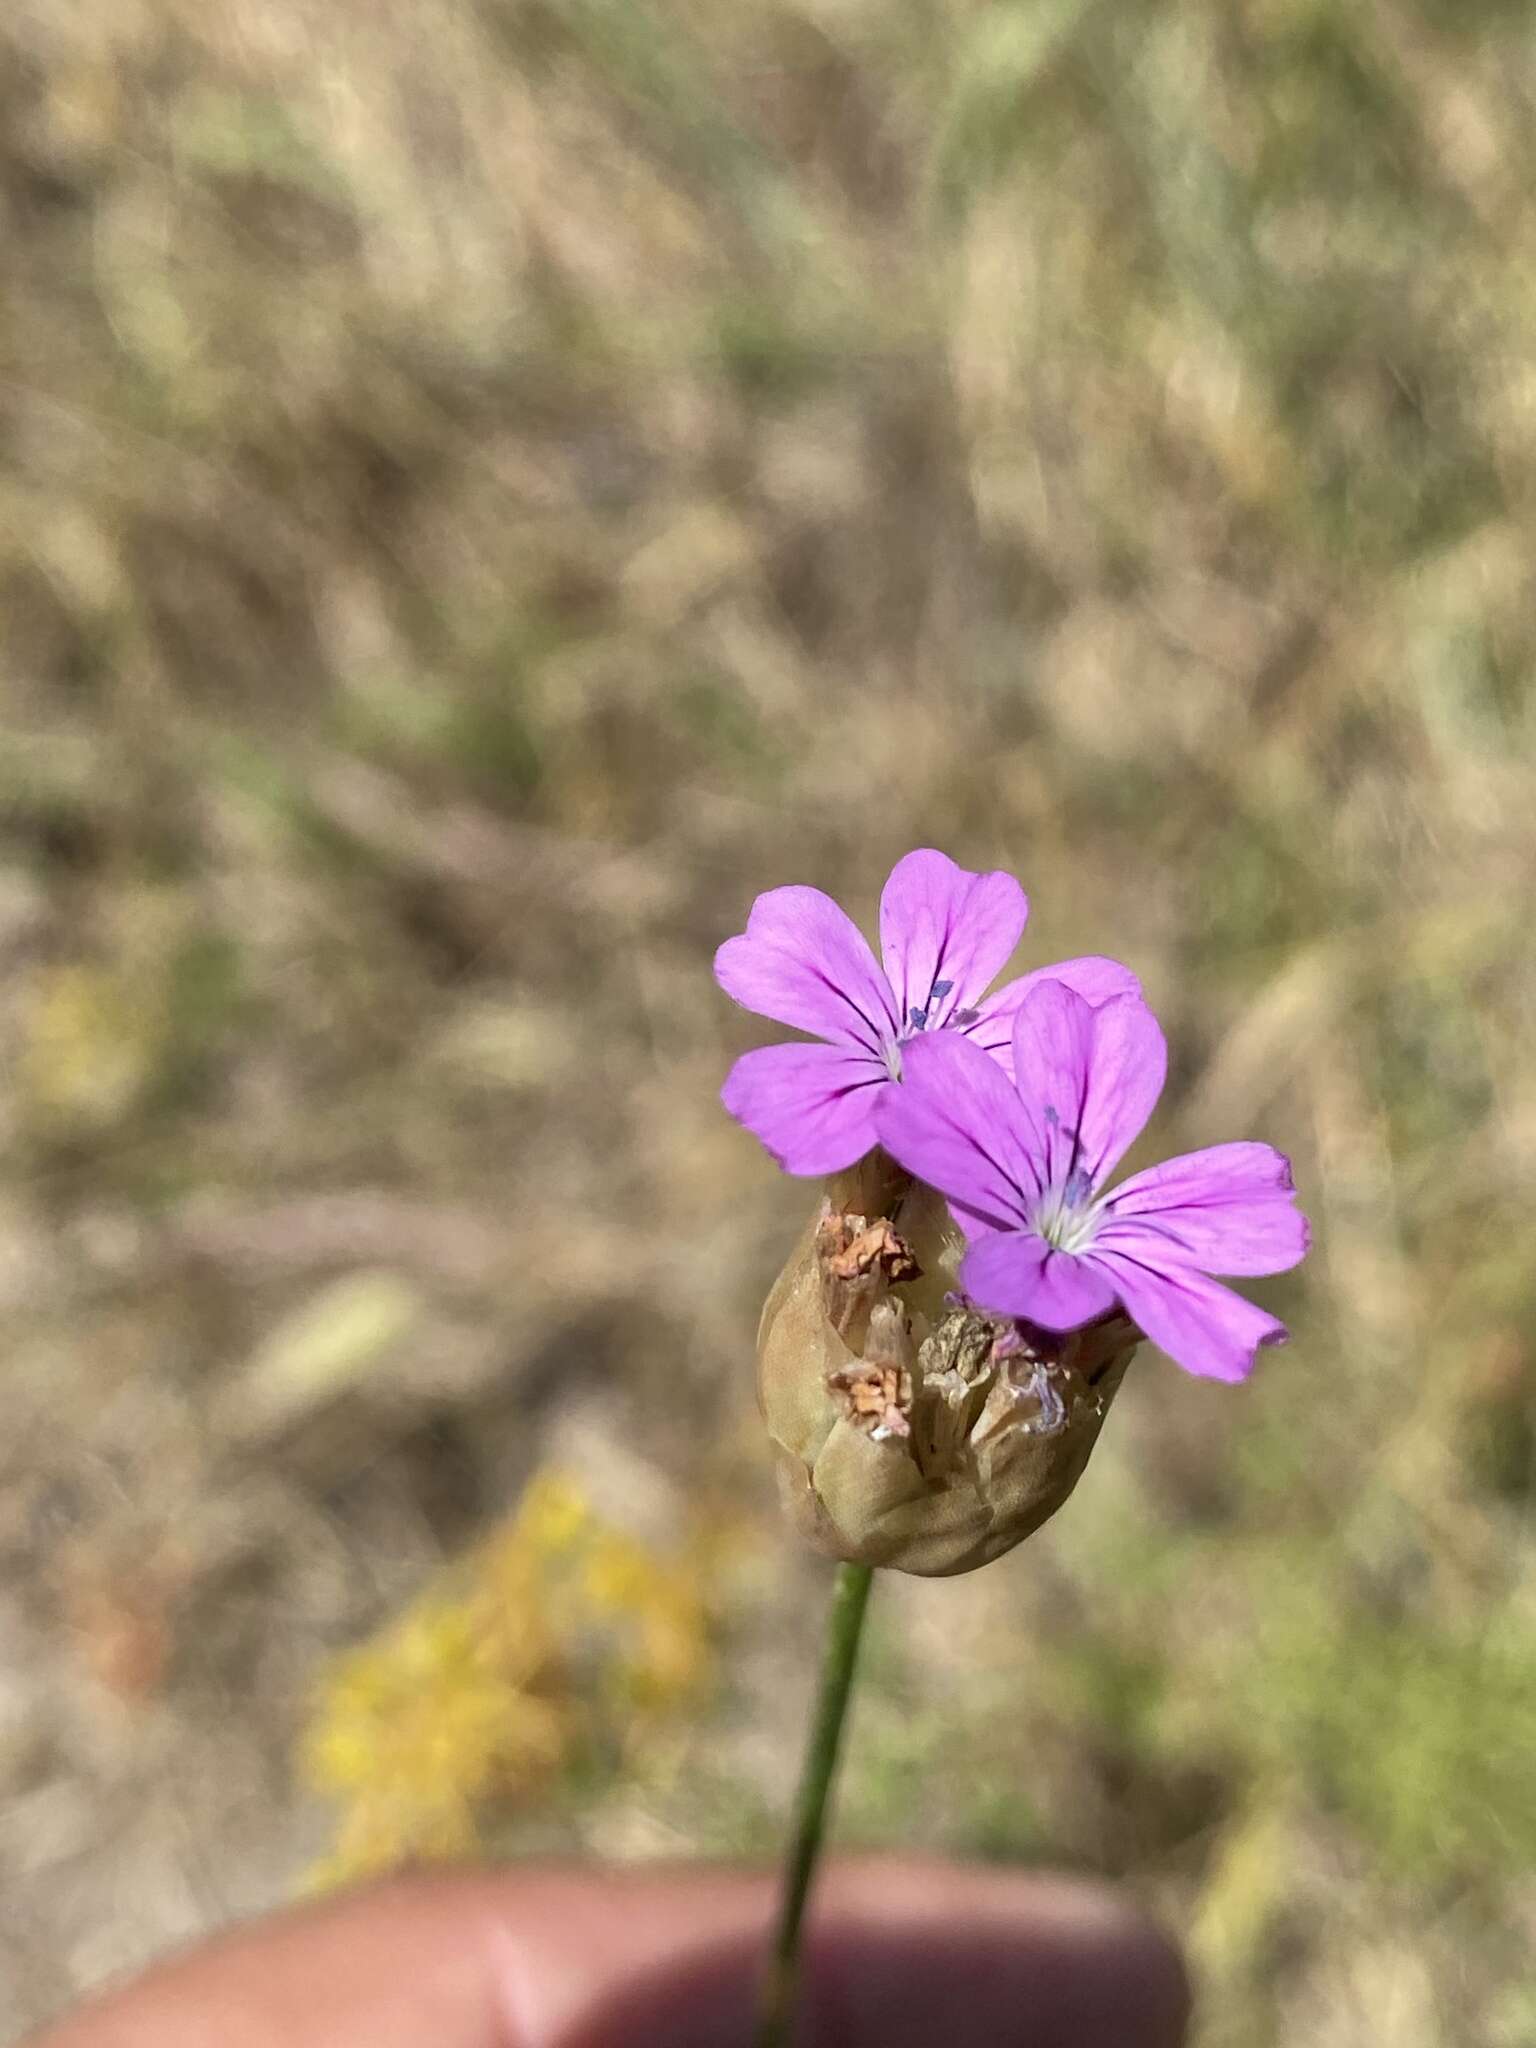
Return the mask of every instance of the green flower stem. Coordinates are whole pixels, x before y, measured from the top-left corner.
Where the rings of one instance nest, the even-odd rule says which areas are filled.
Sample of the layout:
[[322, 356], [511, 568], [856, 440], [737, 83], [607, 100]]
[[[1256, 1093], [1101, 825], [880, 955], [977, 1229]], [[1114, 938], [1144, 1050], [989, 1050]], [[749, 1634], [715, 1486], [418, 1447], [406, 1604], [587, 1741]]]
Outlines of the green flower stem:
[[827, 1628], [820, 1686], [797, 1793], [793, 1829], [785, 1862], [778, 1921], [762, 1989], [754, 2048], [785, 2048], [790, 2039], [798, 1986], [802, 1923], [824, 1836], [829, 1803], [873, 1576], [873, 1567], [845, 1563], [839, 1566]]

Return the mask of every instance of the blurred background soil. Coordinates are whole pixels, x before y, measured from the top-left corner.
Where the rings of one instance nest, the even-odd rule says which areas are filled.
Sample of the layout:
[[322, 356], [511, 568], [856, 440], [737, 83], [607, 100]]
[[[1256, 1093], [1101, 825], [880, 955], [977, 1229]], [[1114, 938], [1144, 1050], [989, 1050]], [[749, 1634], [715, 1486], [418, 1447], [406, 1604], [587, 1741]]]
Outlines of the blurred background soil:
[[[1145, 1155], [1251, 1134], [1291, 1151], [1319, 1246], [1304, 1272], [1257, 1289], [1295, 1328], [1243, 1393], [1195, 1383], [1144, 1353], [1079, 1496], [1027, 1549], [963, 1582], [882, 1587], [842, 1836], [1060, 1863], [1124, 1880], [1186, 1932], [1203, 1989], [1201, 2044], [1536, 2043], [1536, 1366], [1533, 1362], [1536, 358], [1536, 21], [1509, 0], [712, 0], [11, 0], [0, 23], [0, 1250], [0, 2026], [11, 2036], [108, 1971], [342, 1866], [466, 1847], [766, 1854], [794, 1771], [791, 1696], [808, 1685], [826, 1572], [779, 1533], [752, 1411], [756, 1308], [811, 1200], [724, 1119], [715, 1092], [732, 1056], [771, 1035], [718, 995], [709, 958], [765, 886], [815, 882], [869, 919], [888, 864], [916, 844], [1019, 872], [1035, 903], [1023, 960], [1105, 950], [1134, 964], [1171, 1035], [1174, 1075]], [[593, 1613], [641, 1632], [618, 1650], [558, 1590], [573, 1557]]]

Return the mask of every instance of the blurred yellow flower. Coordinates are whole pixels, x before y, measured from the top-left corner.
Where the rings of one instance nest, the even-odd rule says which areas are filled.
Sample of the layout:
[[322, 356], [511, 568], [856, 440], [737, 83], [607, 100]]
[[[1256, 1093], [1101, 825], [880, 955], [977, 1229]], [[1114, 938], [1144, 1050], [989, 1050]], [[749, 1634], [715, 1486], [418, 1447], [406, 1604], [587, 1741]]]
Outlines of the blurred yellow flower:
[[636, 1766], [650, 1737], [681, 1719], [707, 1691], [713, 1666], [702, 1554], [666, 1559], [603, 1520], [572, 1476], [553, 1469], [536, 1475], [510, 1523], [369, 1643], [339, 1660], [324, 1683], [301, 1750], [306, 1777], [341, 1808], [336, 1846], [313, 1875], [319, 1885], [347, 1881], [406, 1861], [463, 1857], [484, 1850], [486, 1825], [494, 1814], [553, 1789], [560, 1776], [603, 1756]]

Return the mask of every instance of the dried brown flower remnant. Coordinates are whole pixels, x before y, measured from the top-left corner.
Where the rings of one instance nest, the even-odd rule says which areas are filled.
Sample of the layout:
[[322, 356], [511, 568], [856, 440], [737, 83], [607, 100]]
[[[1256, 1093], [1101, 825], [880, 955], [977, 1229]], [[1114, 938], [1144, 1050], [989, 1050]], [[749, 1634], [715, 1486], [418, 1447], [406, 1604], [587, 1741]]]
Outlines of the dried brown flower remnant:
[[[888, 1218], [878, 1217], [871, 1222], [841, 1214], [828, 1214], [818, 1232], [822, 1240], [822, 1254], [828, 1273], [839, 1280], [853, 1281], [874, 1271], [892, 1284], [919, 1277], [920, 1267]], [[831, 1252], [827, 1242], [830, 1238], [842, 1240], [841, 1248]]]
[[921, 1269], [909, 1248], [887, 1217], [877, 1216], [872, 1220], [836, 1209], [829, 1203], [817, 1222], [815, 1243], [828, 1316], [837, 1332], [850, 1340], [867, 1329], [872, 1306], [891, 1285], [920, 1278]]
[[865, 1366], [856, 1370], [835, 1372], [829, 1376], [828, 1386], [834, 1393], [844, 1397], [846, 1418], [876, 1438], [910, 1435], [911, 1376], [895, 1367], [880, 1368]]
[[1140, 1334], [1118, 1312], [1060, 1337], [977, 1311], [947, 1293], [962, 1246], [941, 1200], [876, 1156], [835, 1181], [766, 1302], [759, 1339], [759, 1390], [790, 1517], [816, 1547], [836, 1557], [933, 1576], [963, 1572], [1002, 1554], [1056, 1512], [1080, 1477]]
[[914, 1353], [910, 1326], [898, 1305], [888, 1300], [877, 1303], [871, 1315], [863, 1359], [857, 1366], [835, 1370], [827, 1376], [828, 1390], [842, 1401], [845, 1418], [877, 1439], [911, 1436]]

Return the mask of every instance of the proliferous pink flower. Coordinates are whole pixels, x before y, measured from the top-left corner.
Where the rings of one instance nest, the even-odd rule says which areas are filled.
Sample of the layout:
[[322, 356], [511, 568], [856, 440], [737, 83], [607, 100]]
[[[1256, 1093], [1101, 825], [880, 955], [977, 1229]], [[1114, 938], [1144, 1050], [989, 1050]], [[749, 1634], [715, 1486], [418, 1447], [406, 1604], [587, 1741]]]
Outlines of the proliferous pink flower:
[[1285, 1157], [1266, 1143], [1228, 1143], [1176, 1158], [1100, 1193], [1103, 1182], [1141, 1131], [1163, 1090], [1167, 1054], [1162, 1031], [1139, 994], [1121, 994], [1096, 1006], [1059, 981], [1038, 976], [1013, 1007], [1012, 1076], [963, 1038], [949, 1033], [908, 1048], [902, 1088], [883, 1092], [874, 1111], [879, 1140], [906, 1170], [944, 1193], [970, 1243], [958, 1279], [977, 1307], [1058, 1331], [1076, 1329], [1119, 1305], [1148, 1337], [1191, 1373], [1232, 1381], [1247, 1377], [1260, 1346], [1284, 1342], [1288, 1333], [1275, 1318], [1209, 1277], [1271, 1274], [1294, 1266], [1307, 1252], [1308, 1233]]
[[919, 849], [899, 860], [882, 891], [879, 922], [884, 972], [855, 923], [830, 897], [812, 887], [784, 886], [758, 896], [744, 932], [721, 945], [714, 960], [717, 982], [741, 1006], [822, 1040], [777, 1045], [749, 1052], [736, 1061], [722, 1091], [722, 1102], [790, 1174], [820, 1176], [852, 1166], [876, 1144], [875, 1106], [902, 1077], [905, 1050], [918, 1035], [940, 1033], [964, 1039], [1008, 1073], [1013, 1062], [1012, 1016], [1029, 990], [1046, 979], [1073, 987], [1091, 1004], [1140, 987], [1130, 970], [1111, 960], [1088, 956], [1027, 974], [980, 1000], [1020, 939], [1028, 914], [1027, 898], [1016, 879], [1005, 872], [969, 873], [936, 849]]

